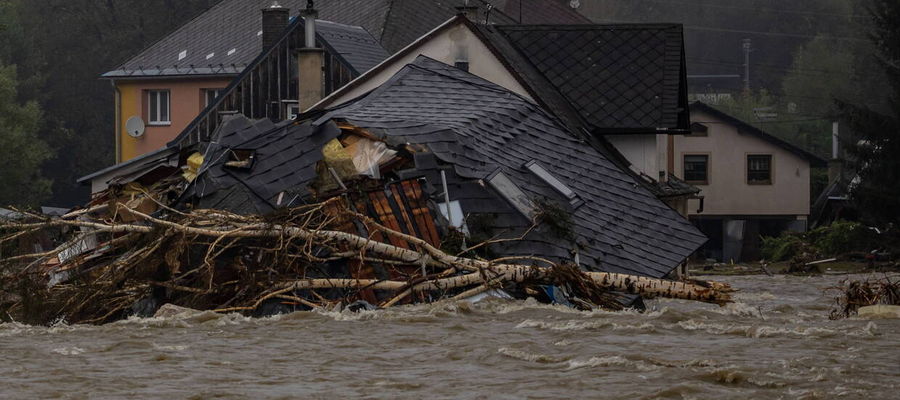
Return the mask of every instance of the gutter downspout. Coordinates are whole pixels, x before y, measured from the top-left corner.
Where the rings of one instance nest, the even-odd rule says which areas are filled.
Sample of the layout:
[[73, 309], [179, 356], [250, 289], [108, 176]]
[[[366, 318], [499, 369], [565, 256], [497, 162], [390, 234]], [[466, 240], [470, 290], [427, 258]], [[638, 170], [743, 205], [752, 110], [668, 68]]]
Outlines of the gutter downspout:
[[115, 163], [117, 164], [121, 162], [121, 145], [122, 147], [121, 138], [121, 93], [117, 85], [115, 79], [111, 79], [110, 81], [115, 93], [115, 125], [114, 129], [115, 135]]

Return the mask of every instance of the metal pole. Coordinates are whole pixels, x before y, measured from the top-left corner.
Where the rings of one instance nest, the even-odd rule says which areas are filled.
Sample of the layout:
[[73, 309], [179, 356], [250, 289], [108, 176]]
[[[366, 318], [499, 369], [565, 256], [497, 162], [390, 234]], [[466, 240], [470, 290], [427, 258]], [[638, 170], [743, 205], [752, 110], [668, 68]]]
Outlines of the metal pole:
[[451, 212], [450, 199], [448, 187], [446, 177], [445, 170], [441, 170], [441, 178], [444, 191], [446, 216], [449, 221], [451, 226], [453, 226], [452, 216]]
[[832, 127], [832, 159], [836, 159], [840, 158], [839, 149], [839, 123], [836, 121], [834, 121]]
[[744, 90], [749, 92], [750, 88], [750, 61], [751, 43], [751, 39], [743, 39], [742, 44], [743, 49], [744, 53]]

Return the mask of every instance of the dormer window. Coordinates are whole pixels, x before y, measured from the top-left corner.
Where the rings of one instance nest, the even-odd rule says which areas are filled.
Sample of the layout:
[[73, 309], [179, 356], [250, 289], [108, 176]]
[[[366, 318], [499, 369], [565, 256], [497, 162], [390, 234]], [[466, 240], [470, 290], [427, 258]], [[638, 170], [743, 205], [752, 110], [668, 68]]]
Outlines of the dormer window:
[[147, 90], [148, 118], [149, 125], [171, 125], [170, 112], [170, 90]]

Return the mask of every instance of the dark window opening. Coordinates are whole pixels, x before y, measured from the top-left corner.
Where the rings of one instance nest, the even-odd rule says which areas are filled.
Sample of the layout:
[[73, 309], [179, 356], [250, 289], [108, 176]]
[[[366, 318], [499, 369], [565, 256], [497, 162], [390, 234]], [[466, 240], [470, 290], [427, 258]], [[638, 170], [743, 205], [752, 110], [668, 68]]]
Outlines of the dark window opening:
[[772, 155], [747, 155], [747, 180], [748, 184], [771, 184], [772, 182], [771, 176], [772, 168]]
[[685, 181], [692, 184], [701, 184], [703, 185], [708, 184], [709, 166], [708, 162], [709, 156], [707, 155], [685, 155], [683, 161], [684, 172], [683, 176]]
[[205, 100], [204, 107], [207, 107], [214, 102], [216, 98], [224, 92], [224, 89], [203, 89], [204, 95]]
[[233, 149], [228, 154], [228, 161], [225, 162], [225, 166], [231, 168], [248, 170], [252, 168], [255, 157], [255, 150], [249, 150]]

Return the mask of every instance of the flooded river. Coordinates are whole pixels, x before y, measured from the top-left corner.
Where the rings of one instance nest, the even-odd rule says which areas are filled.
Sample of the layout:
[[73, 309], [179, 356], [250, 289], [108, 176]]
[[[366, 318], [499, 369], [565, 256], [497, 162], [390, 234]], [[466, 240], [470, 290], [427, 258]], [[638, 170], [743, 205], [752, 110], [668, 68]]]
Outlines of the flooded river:
[[493, 300], [477, 303], [446, 303], [358, 313], [298, 313], [256, 320], [234, 315], [222, 316], [205, 313], [185, 319], [135, 319], [103, 326], [72, 326], [34, 327], [11, 323], [0, 325], [0, 399], [60, 398], [153, 398], [176, 399], [236, 398], [492, 398], [755, 399], [793, 398], [900, 399], [900, 320], [827, 320], [832, 301], [821, 290], [836, 283], [842, 277], [718, 277], [740, 289], [737, 303], [725, 307], [666, 300], [649, 302], [649, 312], [588, 313], [530, 302]]

